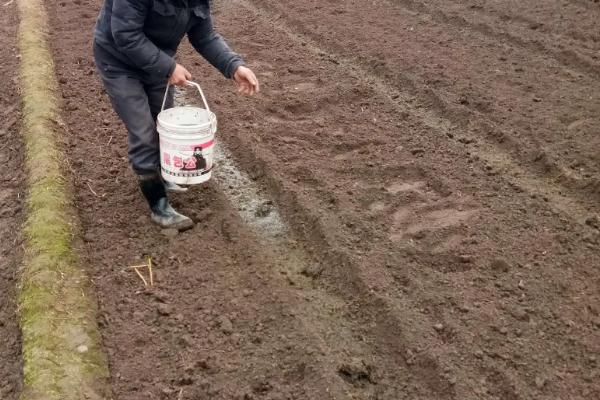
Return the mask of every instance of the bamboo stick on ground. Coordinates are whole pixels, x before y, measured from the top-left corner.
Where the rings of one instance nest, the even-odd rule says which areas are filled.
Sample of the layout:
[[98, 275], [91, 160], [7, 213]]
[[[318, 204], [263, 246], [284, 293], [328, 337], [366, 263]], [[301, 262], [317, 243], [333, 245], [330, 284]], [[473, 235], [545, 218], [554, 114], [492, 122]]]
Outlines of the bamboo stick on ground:
[[148, 266], [150, 281], [150, 286], [152, 286], [154, 285], [153, 274], [152, 265], [152, 261], [151, 257], [149, 257], [148, 262]]
[[141, 279], [146, 287], [147, 285], [148, 287], [148, 284], [146, 280], [143, 276], [139, 271], [138, 268], [134, 268], [134, 269], [137, 274]]

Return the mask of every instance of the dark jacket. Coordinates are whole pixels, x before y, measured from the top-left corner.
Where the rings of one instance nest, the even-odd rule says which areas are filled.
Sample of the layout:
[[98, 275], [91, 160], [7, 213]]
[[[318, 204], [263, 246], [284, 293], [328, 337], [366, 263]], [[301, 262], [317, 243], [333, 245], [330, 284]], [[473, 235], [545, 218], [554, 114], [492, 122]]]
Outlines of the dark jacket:
[[243, 64], [242, 58], [231, 50], [220, 35], [214, 32], [210, 12], [209, 0], [106, 0], [98, 18], [94, 34], [95, 45], [101, 48], [104, 60], [109, 67], [134, 72], [141, 72], [149, 78], [154, 79], [168, 78], [174, 70], [176, 63], [173, 57], [181, 41], [186, 34], [194, 48], [226, 77], [231, 78], [238, 66]]

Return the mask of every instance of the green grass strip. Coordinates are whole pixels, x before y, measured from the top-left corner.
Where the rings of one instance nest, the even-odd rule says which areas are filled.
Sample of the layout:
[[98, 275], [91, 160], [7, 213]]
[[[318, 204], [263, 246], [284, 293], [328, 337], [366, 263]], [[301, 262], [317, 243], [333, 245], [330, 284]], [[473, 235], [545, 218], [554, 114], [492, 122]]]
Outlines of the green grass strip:
[[23, 132], [26, 145], [28, 176], [28, 214], [25, 228], [26, 246], [18, 297], [20, 324], [22, 332], [24, 373], [23, 400], [35, 400], [106, 399], [110, 398], [107, 363], [102, 347], [96, 319], [96, 303], [89, 281], [72, 246], [79, 232], [66, 181], [61, 172], [65, 166], [65, 157], [56, 143], [57, 134], [66, 132], [59, 116], [57, 85], [52, 56], [47, 43], [48, 23], [43, 0], [17, 0], [20, 14], [19, 45], [21, 56], [20, 81], [23, 100]]

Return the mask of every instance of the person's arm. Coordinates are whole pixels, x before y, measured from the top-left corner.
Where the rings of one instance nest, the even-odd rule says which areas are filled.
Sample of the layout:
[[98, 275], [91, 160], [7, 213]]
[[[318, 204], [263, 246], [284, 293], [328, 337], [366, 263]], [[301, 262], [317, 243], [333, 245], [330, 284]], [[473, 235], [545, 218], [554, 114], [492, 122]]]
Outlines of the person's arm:
[[111, 30], [115, 43], [120, 51], [126, 55], [136, 66], [151, 75], [167, 78], [171, 76], [176, 67], [176, 63], [174, 59], [160, 49], [147, 38], [143, 30], [145, 21], [150, 5], [150, 0], [113, 0], [111, 26]]
[[242, 58], [236, 53], [231, 50], [223, 38], [219, 34], [214, 31], [211, 17], [209, 12], [206, 17], [196, 24], [188, 33], [188, 38], [195, 49], [200, 54], [226, 77], [234, 80], [238, 87], [238, 91], [245, 94], [252, 95], [259, 92], [259, 83], [254, 73], [249, 69], [245, 67]]
[[244, 65], [242, 58], [236, 53], [231, 50], [221, 35], [214, 31], [211, 17], [209, 13], [204, 20], [203, 19], [192, 27], [188, 34], [190, 42], [197, 52], [201, 55], [212, 65], [216, 68], [226, 77], [232, 79], [238, 67]]

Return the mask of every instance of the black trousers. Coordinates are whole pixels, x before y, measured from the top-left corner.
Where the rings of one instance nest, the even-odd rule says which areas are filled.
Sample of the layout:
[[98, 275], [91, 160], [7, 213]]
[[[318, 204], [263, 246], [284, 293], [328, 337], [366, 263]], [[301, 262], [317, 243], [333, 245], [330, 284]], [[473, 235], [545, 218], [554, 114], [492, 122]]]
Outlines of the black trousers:
[[[167, 86], [167, 79], [152, 79], [142, 72], [137, 72], [123, 67], [114, 62], [112, 58], [94, 44], [94, 56], [96, 65], [104, 86], [108, 94], [113, 108], [125, 125], [128, 132], [128, 155], [133, 171], [139, 175], [144, 175], [158, 171], [160, 167], [160, 158], [158, 134], [156, 130], [156, 118], [160, 111]], [[165, 108], [173, 107], [173, 88], [171, 87], [167, 96]]]

